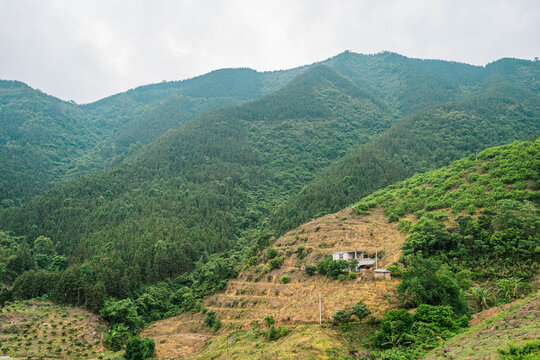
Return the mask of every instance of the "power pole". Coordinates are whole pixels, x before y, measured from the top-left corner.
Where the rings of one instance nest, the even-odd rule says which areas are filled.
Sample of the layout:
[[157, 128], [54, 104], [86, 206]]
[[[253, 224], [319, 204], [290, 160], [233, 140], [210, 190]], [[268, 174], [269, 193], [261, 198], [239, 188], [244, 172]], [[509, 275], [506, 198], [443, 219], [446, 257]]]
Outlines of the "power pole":
[[321, 297], [321, 293], [319, 290], [319, 320], [321, 327], [322, 325], [322, 312]]

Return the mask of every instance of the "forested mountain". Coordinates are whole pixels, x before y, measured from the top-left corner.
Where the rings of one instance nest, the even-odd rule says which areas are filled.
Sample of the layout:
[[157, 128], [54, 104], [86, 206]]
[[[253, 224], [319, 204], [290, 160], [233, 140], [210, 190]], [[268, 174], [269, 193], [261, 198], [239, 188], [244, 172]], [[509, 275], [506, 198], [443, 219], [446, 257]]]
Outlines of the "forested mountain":
[[22, 83], [13, 81], [0, 81], [0, 161], [2, 172], [0, 180], [0, 200], [4, 207], [13, 205], [21, 199], [27, 199], [32, 195], [42, 192], [52, 183], [58, 182], [62, 176], [74, 167], [74, 160], [93, 147], [102, 136], [102, 129], [87, 116], [77, 105], [63, 101], [33, 89]]
[[[249, 69], [221, 69], [189, 80], [166, 82], [143, 86], [82, 106], [62, 101], [31, 89], [22, 83], [4, 82], [0, 93], [2, 124], [0, 128], [0, 156], [6, 176], [0, 184], [0, 199], [5, 207], [23, 203], [45, 190], [84, 175], [119, 164], [126, 157], [138, 152], [142, 145], [150, 143], [170, 129], [174, 129], [204, 113], [221, 107], [237, 105], [272, 93], [291, 81], [294, 77], [317, 64], [282, 71], [259, 72]], [[414, 59], [388, 52], [372, 55], [365, 55], [346, 52], [318, 64], [326, 64], [384, 103], [395, 117], [406, 115], [431, 105], [444, 103], [469, 96], [490, 86], [503, 82], [511, 82], [537, 92], [540, 87], [538, 63], [523, 60], [503, 59], [483, 67], [444, 61]], [[49, 139], [35, 134], [49, 134]], [[54, 127], [61, 123], [66, 125], [59, 129]]]
[[3, 207], [21, 204], [52, 186], [67, 182], [82, 175], [106, 168], [121, 162], [125, 156], [135, 153], [144, 144], [150, 143], [169, 129], [175, 129], [199, 115], [217, 108], [234, 105], [259, 98], [276, 90], [288, 82], [302, 69], [261, 73], [248, 69], [224, 69], [191, 79], [143, 86], [82, 106], [49, 96], [20, 82], [0, 81], [0, 158], [4, 175], [0, 181], [0, 198]]
[[[537, 241], [537, 174], [538, 142], [517, 143], [478, 154], [484, 148], [537, 137], [540, 132], [540, 63], [506, 58], [483, 67], [442, 61], [412, 59], [392, 53], [362, 55], [346, 52], [323, 62], [291, 70], [261, 73], [248, 69], [225, 69], [185, 81], [148, 85], [83, 106], [51, 97], [18, 82], [0, 81], [0, 158], [3, 174], [0, 184], [0, 305], [9, 299], [36, 297], [46, 294], [58, 302], [82, 305], [97, 311], [113, 323], [123, 323], [133, 332], [148, 322], [185, 310], [202, 310], [202, 299], [224, 287], [228, 279], [237, 275], [239, 268], [256, 262], [273, 237], [321, 214], [337, 211], [372, 193], [354, 206], [360, 215], [376, 206], [384, 209], [389, 221], [397, 221], [410, 234], [404, 248], [404, 284], [408, 271], [415, 279], [429, 273], [448, 275], [453, 304], [408, 298], [410, 306], [422, 304], [451, 306], [457, 315], [464, 312], [462, 299], [456, 296], [453, 273], [474, 267], [479, 282], [516, 273], [529, 280], [537, 271], [537, 256], [531, 254]], [[447, 170], [435, 171], [381, 191], [375, 191], [416, 174], [443, 167], [462, 157]], [[503, 258], [515, 250], [513, 259], [525, 265], [520, 270], [510, 261], [491, 267], [494, 255]], [[446, 220], [458, 222], [454, 228], [443, 229]], [[465, 218], [466, 212], [479, 218]], [[105, 300], [110, 296], [123, 300]]]
[[349, 151], [390, 127], [393, 121], [385, 106], [368, 93], [326, 66], [318, 66], [307, 71], [276, 93], [238, 107], [216, 110], [186, 124], [112, 170], [86, 177], [40, 196], [24, 207], [5, 210], [0, 216], [0, 228], [27, 235], [29, 240], [44, 234], [52, 239], [58, 252], [67, 256], [70, 264], [88, 263], [94, 270], [97, 278], [106, 284], [108, 294], [121, 297], [145, 283], [177, 275], [190, 269], [201, 256], [229, 249], [237, 243], [239, 237], [252, 232], [261, 226], [271, 210], [288, 195], [297, 192], [323, 168]]
[[477, 152], [489, 146], [501, 145], [513, 140], [523, 140], [540, 133], [540, 97], [536, 94], [516, 86], [501, 84], [459, 101], [422, 110], [401, 119], [381, 137], [361, 147], [334, 163], [298, 194], [289, 200], [277, 210], [272, 219], [275, 228], [284, 231], [322, 214], [336, 211], [379, 188], [418, 173], [438, 168], [468, 154]]

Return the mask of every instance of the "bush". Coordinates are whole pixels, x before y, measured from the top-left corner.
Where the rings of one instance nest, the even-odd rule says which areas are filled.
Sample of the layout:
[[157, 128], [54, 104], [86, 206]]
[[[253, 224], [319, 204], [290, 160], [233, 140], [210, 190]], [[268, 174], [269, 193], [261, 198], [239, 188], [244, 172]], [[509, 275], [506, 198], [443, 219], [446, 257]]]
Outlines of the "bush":
[[371, 312], [363, 302], [361, 299], [357, 304], [353, 306], [352, 310], [350, 312], [351, 315], [354, 315], [360, 320], [364, 318], [370, 314]]
[[350, 268], [350, 264], [345, 260], [333, 260], [331, 256], [326, 256], [324, 260], [320, 261], [317, 265], [317, 269], [318, 273], [338, 280], [339, 275], [343, 275], [343, 272]]
[[290, 277], [286, 275], [284, 276], [280, 279], [280, 283], [285, 284], [289, 283], [290, 281]]
[[216, 314], [214, 311], [208, 311], [206, 314], [204, 321], [204, 323], [207, 327], [212, 328], [214, 325], [217, 319]]
[[267, 332], [266, 331], [266, 336], [267, 340], [272, 341], [278, 340], [280, 337], [280, 332], [276, 329], [274, 325], [271, 325]]
[[318, 269], [314, 266], [310, 265], [306, 265], [305, 268], [306, 273], [310, 276], [313, 276], [317, 270]]
[[398, 292], [402, 302], [405, 306], [414, 307], [423, 303], [433, 305], [449, 305], [458, 313], [465, 313], [467, 310], [467, 305], [461, 294], [459, 283], [453, 272], [436, 260], [417, 258], [412, 258], [403, 274], [401, 283], [398, 287]]
[[272, 269], [279, 269], [283, 265], [284, 259], [283, 257], [278, 257], [280, 258], [275, 258], [270, 261], [270, 263], [269, 263]]
[[351, 317], [351, 315], [349, 311], [345, 310], [339, 310], [334, 314], [332, 316], [336, 324], [345, 324], [349, 322]]
[[344, 281], [346, 278], [344, 274], [340, 274], [337, 276], [337, 280], [340, 281]]
[[267, 257], [270, 261], [270, 259], [274, 259], [278, 254], [278, 251], [274, 248], [269, 248], [267, 251]]
[[540, 350], [540, 339], [537, 339], [523, 343], [525, 344], [517, 345], [510, 343], [507, 349], [497, 349], [501, 359], [506, 360], [530, 360], [537, 359], [538, 353]]
[[388, 270], [390, 271], [392, 276], [395, 277], [401, 277], [403, 272], [403, 271], [399, 266], [395, 264], [392, 264], [388, 266], [387, 269]]
[[154, 357], [155, 342], [151, 339], [147, 338], [131, 337], [126, 343], [126, 347], [125, 358], [128, 360], [143, 360]]
[[265, 325], [269, 327], [275, 324], [275, 322], [274, 318], [270, 315], [266, 315], [264, 318]]
[[118, 351], [122, 349], [125, 343], [130, 337], [132, 334], [128, 327], [123, 324], [116, 324], [110, 329], [106, 330], [103, 334], [103, 344], [110, 349], [114, 351]]
[[349, 279], [352, 280], [356, 279], [357, 278], [357, 274], [353, 272], [350, 272], [348, 275]]
[[298, 258], [302, 259], [303, 258], [307, 255], [306, 250], [304, 246], [299, 246], [295, 251], [296, 255], [297, 253]]

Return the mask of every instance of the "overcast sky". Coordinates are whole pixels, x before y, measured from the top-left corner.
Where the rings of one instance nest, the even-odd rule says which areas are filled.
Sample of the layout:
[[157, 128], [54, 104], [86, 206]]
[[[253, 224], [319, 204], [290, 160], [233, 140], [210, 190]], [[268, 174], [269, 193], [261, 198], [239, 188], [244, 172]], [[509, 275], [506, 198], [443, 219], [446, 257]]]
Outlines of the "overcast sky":
[[203, 1], [81, 0], [51, 1], [41, 0], [0, 0], [0, 78], [20, 80], [45, 92], [66, 100], [72, 99], [79, 103], [90, 102], [140, 85], [168, 80], [180, 80], [225, 67], [249, 67], [259, 70], [274, 70], [294, 67], [328, 58], [346, 50], [362, 53], [375, 53], [386, 49], [411, 57], [446, 59], [482, 65], [503, 57], [531, 59], [540, 55], [540, 1], [500, 0], [397, 1], [385, 0], [362, 1], [358, 0], [277, 0], [263, 1], [251, 0]]

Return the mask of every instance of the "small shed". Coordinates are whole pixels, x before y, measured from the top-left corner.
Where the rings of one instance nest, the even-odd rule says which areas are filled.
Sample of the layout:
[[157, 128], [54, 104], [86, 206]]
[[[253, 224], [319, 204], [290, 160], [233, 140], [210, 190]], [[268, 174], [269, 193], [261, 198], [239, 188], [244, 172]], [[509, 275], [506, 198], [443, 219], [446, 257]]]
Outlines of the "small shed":
[[376, 278], [390, 279], [391, 277], [391, 273], [389, 270], [385, 269], [375, 269], [374, 272], [375, 279]]

